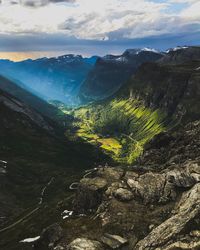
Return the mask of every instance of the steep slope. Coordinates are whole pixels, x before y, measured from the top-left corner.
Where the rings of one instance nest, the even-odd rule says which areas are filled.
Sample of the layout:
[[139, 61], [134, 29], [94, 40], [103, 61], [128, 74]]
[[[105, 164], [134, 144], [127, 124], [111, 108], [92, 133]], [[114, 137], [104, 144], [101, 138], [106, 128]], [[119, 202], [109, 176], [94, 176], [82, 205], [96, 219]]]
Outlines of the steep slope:
[[74, 118], [68, 133], [73, 135], [75, 140], [80, 137], [93, 145], [97, 145], [106, 153], [119, 163], [124, 164], [132, 164], [138, 156], [142, 153], [144, 145], [157, 134], [166, 130], [165, 123], [165, 113], [160, 112], [159, 109], [155, 110], [146, 107], [139, 101], [126, 98], [122, 99], [115, 99], [99, 104], [95, 104], [77, 109], [72, 111], [71, 114]]
[[[93, 144], [97, 145], [119, 162], [132, 164], [135, 160], [143, 151], [145, 144], [157, 134], [176, 126], [181, 122], [185, 123], [199, 119], [200, 97], [200, 58], [198, 52], [199, 48], [195, 48], [196, 53], [195, 58], [199, 60], [193, 60], [194, 47], [172, 50], [182, 59], [181, 63], [170, 64], [168, 52], [159, 62], [149, 62], [141, 65], [133, 76], [114, 94], [105, 100], [97, 102], [76, 110], [72, 113], [76, 118], [74, 125], [75, 136], [79, 136]], [[165, 57], [168, 58], [166, 63], [163, 62]], [[174, 63], [174, 55], [170, 60]]]
[[178, 47], [171, 49], [168, 50], [164, 57], [159, 60], [160, 63], [168, 64], [166, 63], [173, 64], [179, 64], [184, 63], [189, 61], [198, 60], [199, 60], [200, 56], [200, 47], [198, 46], [191, 46], [189, 47]]
[[[200, 122], [196, 121], [185, 126], [169, 135], [164, 133], [151, 142], [148, 149], [144, 153], [137, 165], [125, 167], [98, 166], [100, 167], [92, 169], [79, 181], [72, 205], [64, 208], [74, 212], [67, 218], [58, 221], [44, 230], [40, 234], [40, 239], [34, 242], [35, 248], [40, 250], [47, 249], [49, 244], [53, 245], [55, 249], [86, 249], [105, 250], [109, 249], [132, 250], [198, 250], [200, 246], [199, 234], [200, 218], [200, 155], [198, 149], [200, 141]], [[84, 213], [84, 217], [79, 216]]]
[[91, 69], [96, 61], [96, 57], [86, 58], [81, 57], [83, 56], [77, 56], [69, 54], [71, 55], [66, 55], [55, 58], [43, 58], [35, 60], [27, 60], [19, 62], [14, 62], [6, 60], [0, 60], [0, 74], [10, 78], [10, 79], [14, 79], [15, 82], [19, 81], [24, 84], [28, 90], [32, 89], [34, 91], [41, 94], [39, 95], [48, 100], [51, 99], [55, 99], [72, 105], [76, 101], [75, 97], [83, 80]]
[[8, 93], [17, 98], [40, 113], [41, 113], [45, 116], [55, 120], [57, 120], [58, 110], [53, 106], [44, 101], [40, 98], [23, 88], [19, 86], [14, 82], [0, 75], [0, 90], [4, 91]]
[[[137, 155], [137, 160], [125, 166], [112, 167], [108, 165], [96, 167], [84, 173], [76, 187], [73, 202], [64, 208], [73, 211], [69, 216], [50, 226], [40, 233], [41, 238], [34, 242], [35, 248], [41, 250], [47, 248], [50, 243], [57, 249], [86, 249], [105, 250], [109, 249], [130, 250], [200, 250], [200, 153], [199, 149], [200, 143], [200, 74], [200, 57], [191, 58], [189, 54], [185, 58], [185, 48], [182, 55], [178, 53], [182, 50], [175, 50], [181, 59], [177, 61], [173, 57], [165, 63], [161, 62], [143, 64], [132, 78], [114, 95], [103, 102], [99, 102], [74, 111], [76, 119], [74, 123], [80, 128], [78, 132], [80, 136], [87, 137], [95, 143], [102, 141], [102, 134], [104, 140], [113, 138], [120, 141], [120, 136], [126, 135], [133, 140], [124, 144], [130, 149], [122, 153], [129, 152], [132, 145], [134, 149], [133, 154], [137, 151], [136, 145], [142, 146], [142, 150]], [[44, 237], [53, 231], [52, 237]], [[59, 229], [63, 236], [56, 233]]]
[[54, 127], [54, 123], [18, 99], [4, 91], [0, 90], [0, 187], [0, 249], [11, 249], [16, 247], [17, 241], [21, 240], [21, 235], [25, 233], [40, 229], [45, 225], [59, 217], [59, 213], [55, 211], [56, 204], [61, 200], [70, 196], [70, 191], [67, 189], [79, 174], [80, 170], [86, 168], [95, 162], [99, 162], [99, 158], [109, 160], [96, 149], [86, 144], [79, 142], [75, 143], [71, 142], [66, 138], [61, 138], [57, 132], [57, 127]]
[[131, 49], [125, 51], [122, 55], [118, 56], [108, 55], [102, 58], [99, 58], [94, 68], [89, 74], [80, 89], [79, 95], [82, 102], [86, 101], [98, 100], [103, 99], [111, 95], [116, 91], [117, 91], [122, 84], [129, 79], [129, 78], [137, 69], [142, 63], [147, 62], [155, 61], [162, 58], [162, 54], [153, 50], [147, 49], [139, 50], [135, 49]]
[[174, 116], [177, 120], [183, 118], [185, 121], [199, 119], [199, 112], [200, 104], [199, 100], [200, 94], [200, 87], [199, 83], [200, 79], [200, 60], [198, 61], [188, 61], [187, 63], [175, 64], [177, 65], [154, 63], [147, 63], [142, 65], [137, 72], [132, 78], [118, 93], [118, 97], [126, 97], [128, 96], [134, 99], [138, 99], [142, 100], [145, 106], [154, 109], [161, 109], [170, 117]]

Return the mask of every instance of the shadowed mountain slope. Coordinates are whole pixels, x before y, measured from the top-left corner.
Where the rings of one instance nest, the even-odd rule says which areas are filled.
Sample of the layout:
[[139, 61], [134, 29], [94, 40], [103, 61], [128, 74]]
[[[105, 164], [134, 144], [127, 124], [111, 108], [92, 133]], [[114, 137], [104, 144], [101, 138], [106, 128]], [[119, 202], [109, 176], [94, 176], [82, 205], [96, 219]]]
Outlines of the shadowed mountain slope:
[[93, 67], [96, 61], [97, 57], [83, 58], [82, 56], [69, 54], [62, 56], [50, 58], [42, 58], [35, 60], [31, 60], [31, 59], [19, 62], [14, 62], [7, 60], [0, 60], [0, 74], [4, 75], [4, 76], [14, 80], [16, 82], [22, 82], [24, 87], [37, 93], [42, 97], [47, 100], [56, 99], [68, 104], [73, 104], [77, 102], [76, 98], [75, 98], [83, 81], [86, 77], [88, 73]]
[[81, 100], [86, 102], [90, 101], [99, 100], [103, 99], [111, 95], [117, 91], [122, 85], [124, 83], [129, 79], [132, 74], [134, 74], [137, 69], [142, 63], [147, 62], [155, 61], [163, 57], [163, 55], [155, 50], [146, 49], [140, 50], [134, 49], [130, 49], [125, 51], [122, 55], [118, 56], [108, 55], [102, 58], [99, 58], [96, 63], [95, 66], [88, 75], [86, 79], [83, 83], [80, 89], [79, 95]]
[[164, 111], [169, 117], [173, 117], [180, 120], [183, 116], [184, 121], [194, 120], [199, 118], [199, 112], [200, 104], [199, 100], [200, 94], [200, 56], [199, 60], [193, 61], [189, 61], [184, 63], [173, 65], [170, 64], [150, 63], [143, 64], [138, 70], [136, 74], [123, 86], [117, 94], [118, 97], [130, 97], [135, 99], [139, 99], [143, 102], [145, 106], [154, 109], [160, 109]]
[[[29, 219], [28, 215], [36, 213], [36, 216], [31, 223], [27, 225], [26, 230], [30, 232], [33, 230], [37, 230], [56, 218], [57, 214], [54, 213], [56, 204], [66, 196], [70, 196], [69, 186], [79, 174], [80, 170], [87, 168], [91, 165], [100, 161], [109, 160], [99, 150], [81, 142], [70, 142], [64, 135], [61, 137], [62, 131], [59, 132], [59, 127], [48, 118], [23, 102], [0, 88], [0, 184], [0, 249], [11, 249], [16, 246], [16, 240], [12, 246], [12, 240], [16, 237], [20, 239], [22, 232], [19, 228]], [[34, 106], [35, 99], [31, 99], [31, 101]], [[5, 246], [5, 242], [9, 242], [9, 246]], [[44, 105], [42, 101], [41, 106]], [[48, 190], [45, 189], [50, 186]], [[3, 230], [7, 228], [10, 230]], [[47, 105], [48, 108], [52, 107]]]

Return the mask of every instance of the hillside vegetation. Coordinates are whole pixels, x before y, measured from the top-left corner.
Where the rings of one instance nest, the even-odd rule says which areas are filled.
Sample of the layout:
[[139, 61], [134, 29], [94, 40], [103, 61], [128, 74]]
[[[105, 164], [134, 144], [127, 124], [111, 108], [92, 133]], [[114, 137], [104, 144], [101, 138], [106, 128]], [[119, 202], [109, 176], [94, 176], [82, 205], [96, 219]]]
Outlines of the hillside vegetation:
[[130, 164], [134, 162], [137, 157], [142, 153], [145, 143], [152, 139], [157, 134], [165, 130], [166, 128], [164, 124], [165, 118], [165, 114], [160, 112], [159, 110], [151, 110], [150, 108], [146, 108], [141, 102], [135, 99], [115, 99], [104, 104], [93, 105], [80, 108], [72, 111], [71, 114], [75, 117], [67, 132], [68, 136], [71, 134], [74, 139], [81, 138], [92, 144], [99, 146], [104, 151], [113, 157], [117, 162]]

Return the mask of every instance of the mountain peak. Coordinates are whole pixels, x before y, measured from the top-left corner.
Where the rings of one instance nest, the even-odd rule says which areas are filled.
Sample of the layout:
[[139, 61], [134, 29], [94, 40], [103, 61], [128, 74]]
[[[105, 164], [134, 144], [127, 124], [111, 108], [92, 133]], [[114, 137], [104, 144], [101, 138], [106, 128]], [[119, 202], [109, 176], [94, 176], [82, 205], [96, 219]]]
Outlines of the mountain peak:
[[168, 53], [180, 50], [187, 49], [190, 47], [186, 46], [176, 46], [178, 47], [171, 48], [166, 51], [166, 53]]
[[157, 50], [153, 48], [145, 47], [143, 48], [132, 49], [128, 49], [122, 54], [127, 55], [127, 54], [132, 55], [137, 55], [141, 53], [142, 52], [151, 52], [160, 54], [161, 53]]

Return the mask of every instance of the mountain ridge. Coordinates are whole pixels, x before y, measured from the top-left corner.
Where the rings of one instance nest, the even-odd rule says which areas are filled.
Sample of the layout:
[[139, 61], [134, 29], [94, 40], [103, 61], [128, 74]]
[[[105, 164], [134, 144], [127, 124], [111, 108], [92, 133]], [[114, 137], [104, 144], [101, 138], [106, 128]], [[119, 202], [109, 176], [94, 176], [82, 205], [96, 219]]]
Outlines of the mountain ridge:
[[96, 63], [94, 68], [91, 70], [86, 79], [83, 83], [80, 89], [79, 96], [81, 100], [86, 102], [94, 100], [98, 100], [103, 99], [113, 94], [120, 88], [137, 69], [143, 62], [150, 61], [154, 61], [159, 59], [163, 56], [162, 53], [157, 52], [150, 50], [134, 49], [130, 49], [125, 51], [122, 55], [118, 56], [108, 55], [104, 57], [98, 59]]
[[29, 90], [33, 89], [35, 93], [39, 92], [43, 99], [49, 100], [53, 99], [57, 100], [58, 99], [66, 103], [71, 104], [78, 102], [75, 97], [78, 90], [83, 80], [92, 67], [98, 57], [84, 58], [79, 55], [70, 54], [57, 57], [47, 58], [41, 58], [34, 60], [30, 59], [18, 62], [14, 62], [6, 60], [0, 60], [0, 74], [1, 74], [8, 78], [14, 79], [15, 82], [19, 81]]
[[[58, 101], [53, 102], [59, 109], [65, 119], [65, 137], [59, 138], [52, 135], [52, 131], [38, 118], [38, 114], [53, 130], [55, 125], [38, 110], [32, 109], [36, 99], [32, 100], [32, 108], [27, 99], [19, 100], [28, 93], [20, 89], [19, 99], [5, 91], [16, 92], [15, 84], [4, 78], [4, 91], [0, 82], [0, 114], [1, 118], [0, 129], [0, 203], [0, 217], [1, 227], [0, 248], [4, 250], [33, 249], [44, 250], [53, 248], [72, 250], [81, 248], [100, 250], [108, 249], [133, 250], [156, 250], [159, 246], [160, 250], [185, 249], [199, 249], [199, 203], [200, 199], [199, 184], [200, 179], [199, 144], [200, 119], [199, 110], [200, 54], [193, 51], [193, 48], [179, 48], [163, 55], [161, 61], [142, 63], [123, 85], [114, 93], [102, 100], [71, 109]], [[124, 57], [110, 55], [103, 59], [98, 59], [103, 66], [112, 64], [112, 70], [127, 66], [126, 59], [138, 53], [138, 50], [127, 50]], [[138, 54], [149, 53], [152, 51], [143, 51]], [[31, 216], [26, 219], [30, 212]], [[6, 169], [4, 165], [7, 160]]]

